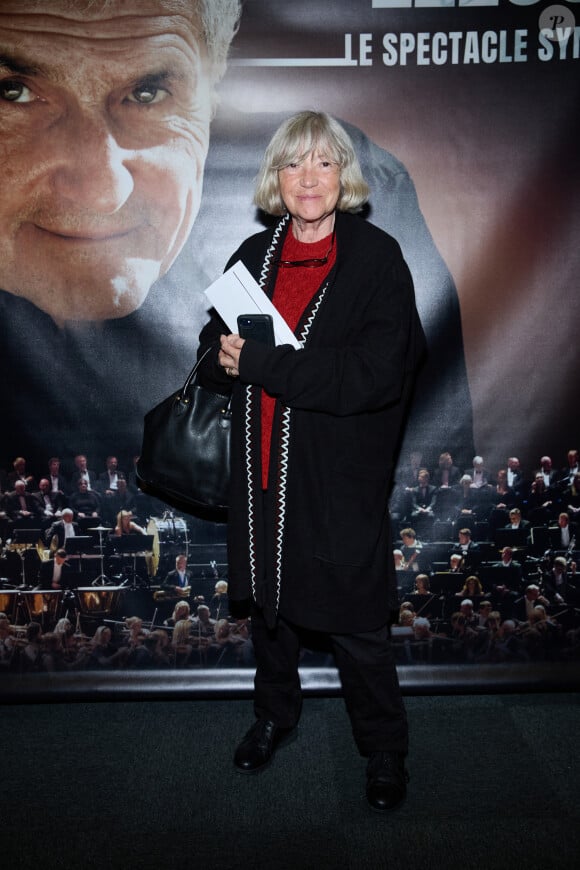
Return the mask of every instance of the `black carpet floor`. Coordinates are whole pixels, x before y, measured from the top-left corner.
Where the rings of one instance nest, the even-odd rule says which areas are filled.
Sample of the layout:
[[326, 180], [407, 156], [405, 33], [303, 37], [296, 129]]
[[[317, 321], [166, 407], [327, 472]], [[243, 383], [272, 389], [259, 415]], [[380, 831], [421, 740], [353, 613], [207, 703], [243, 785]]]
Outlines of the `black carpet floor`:
[[233, 747], [254, 718], [250, 700], [145, 701], [3, 706], [2, 711], [2, 836], [0, 842], [1, 868], [71, 868], [189, 868], [261, 870], [350, 870], [456, 868], [500, 870], [580, 869], [580, 707], [577, 694], [558, 694], [427, 696], [406, 698], [412, 742], [408, 763], [411, 779], [407, 803], [387, 817], [369, 810], [364, 795], [364, 761], [355, 752], [342, 700], [334, 698], [306, 698], [297, 738], [279, 751], [272, 766], [255, 776], [243, 776], [232, 770]]

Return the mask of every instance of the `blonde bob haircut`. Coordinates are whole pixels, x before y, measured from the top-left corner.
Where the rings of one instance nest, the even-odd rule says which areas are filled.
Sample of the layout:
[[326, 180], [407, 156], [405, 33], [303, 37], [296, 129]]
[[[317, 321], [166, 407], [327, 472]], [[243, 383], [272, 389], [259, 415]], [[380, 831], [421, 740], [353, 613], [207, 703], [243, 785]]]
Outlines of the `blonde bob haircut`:
[[278, 174], [280, 170], [292, 163], [301, 163], [310, 153], [316, 153], [339, 165], [340, 171], [340, 193], [336, 208], [340, 211], [355, 213], [360, 211], [369, 198], [369, 189], [363, 177], [351, 139], [341, 125], [326, 113], [311, 111], [302, 111], [283, 122], [274, 134], [266, 150], [256, 181], [254, 203], [267, 214], [278, 216], [284, 215], [288, 211], [281, 196]]

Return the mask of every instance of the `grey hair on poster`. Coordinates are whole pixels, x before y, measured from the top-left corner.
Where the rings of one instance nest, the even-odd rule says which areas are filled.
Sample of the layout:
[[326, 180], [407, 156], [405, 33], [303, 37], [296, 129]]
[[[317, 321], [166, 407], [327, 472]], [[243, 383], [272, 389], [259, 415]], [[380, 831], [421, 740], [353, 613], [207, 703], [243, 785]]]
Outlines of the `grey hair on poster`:
[[[232, 41], [238, 29], [241, 12], [241, 0], [158, 0], [159, 13], [180, 14], [192, 20], [198, 19], [202, 37], [207, 49], [211, 65], [213, 79], [217, 80], [225, 74], [228, 52]], [[132, 15], [129, 3], [125, 0], [67, 0], [67, 8], [80, 16], [91, 13], [98, 14], [115, 11], [125, 15]], [[29, 11], [38, 8], [39, 13], [50, 11], [51, 0], [26, 0]], [[135, 9], [144, 14], [144, 5], [139, 0], [135, 0]], [[63, 6], [63, 0], [57, 0], [56, 5]], [[20, 11], [15, 3], [15, 12]]]

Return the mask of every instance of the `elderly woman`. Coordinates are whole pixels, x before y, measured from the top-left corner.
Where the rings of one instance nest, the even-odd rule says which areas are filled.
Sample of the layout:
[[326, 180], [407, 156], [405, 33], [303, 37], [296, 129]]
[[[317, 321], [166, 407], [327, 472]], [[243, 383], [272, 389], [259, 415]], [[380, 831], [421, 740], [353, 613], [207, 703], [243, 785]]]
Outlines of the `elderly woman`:
[[414, 376], [424, 345], [410, 274], [396, 240], [358, 216], [369, 194], [349, 137], [336, 121], [324, 113], [302, 112], [282, 124], [268, 145], [257, 181], [255, 204], [278, 219], [273, 227], [246, 240], [229, 261], [244, 263], [299, 339], [300, 350], [288, 345], [273, 347], [229, 333], [215, 315], [200, 335], [200, 352], [215, 345], [202, 364], [202, 383], [223, 393], [233, 388], [232, 471], [228, 536], [230, 602], [252, 601], [252, 635], [256, 655], [255, 710], [258, 718], [236, 751], [234, 763], [241, 772], [254, 772], [269, 763], [278, 744], [297, 724], [302, 703], [297, 666], [302, 628], [326, 633], [332, 642], [358, 750], [368, 759], [367, 797], [374, 809], [389, 809], [405, 798], [407, 725], [390, 644], [388, 624], [397, 599], [387, 505], [392, 469]]

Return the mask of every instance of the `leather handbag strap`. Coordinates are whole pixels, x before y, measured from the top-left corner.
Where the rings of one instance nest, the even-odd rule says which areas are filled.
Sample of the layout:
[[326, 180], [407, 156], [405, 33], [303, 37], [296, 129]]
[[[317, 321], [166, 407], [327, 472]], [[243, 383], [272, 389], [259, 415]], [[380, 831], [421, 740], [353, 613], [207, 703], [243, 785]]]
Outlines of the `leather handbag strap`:
[[[181, 390], [175, 395], [175, 401], [188, 403], [187, 392], [194, 380], [196, 376], [198, 369], [205, 358], [215, 347], [214, 345], [210, 345], [196, 362], [188, 376]], [[219, 394], [224, 396], [224, 398], [228, 398], [227, 406], [223, 410], [229, 413], [232, 399], [231, 392], [229, 395], [225, 394]]]
[[211, 344], [196, 362], [186, 379], [186, 380], [182, 388], [176, 397], [178, 400], [182, 400], [186, 395], [188, 389], [196, 375], [198, 369], [200, 365], [213, 348]]

